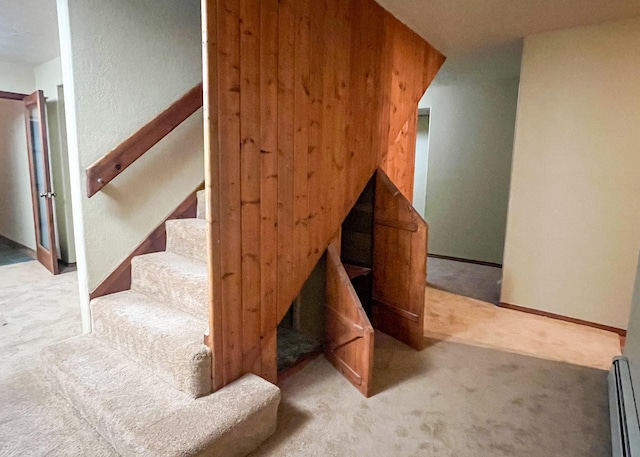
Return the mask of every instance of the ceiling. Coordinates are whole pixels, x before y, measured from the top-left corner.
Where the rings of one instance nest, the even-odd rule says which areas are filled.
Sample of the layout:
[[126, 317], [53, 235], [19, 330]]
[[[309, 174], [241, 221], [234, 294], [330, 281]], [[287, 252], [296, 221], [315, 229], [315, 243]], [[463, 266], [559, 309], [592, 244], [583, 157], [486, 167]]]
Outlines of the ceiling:
[[496, 45], [501, 45], [532, 34], [582, 25], [586, 25], [640, 16], [640, 0], [617, 0], [613, 1], [599, 0], [375, 0], [382, 6], [424, 38], [433, 46], [447, 56], [469, 53], [476, 49], [486, 49]]
[[[384, 7], [405, 23], [447, 56], [470, 55], [477, 50], [490, 53], [493, 46], [505, 46], [511, 51], [518, 38], [546, 31], [640, 16], [640, 0], [618, 0], [614, 1], [592, 0], [376, 0]], [[57, 27], [56, 0], [0, 0], [0, 61], [29, 65], [37, 65], [56, 57], [60, 54]]]
[[51, 60], [60, 55], [57, 19], [56, 0], [0, 0], [0, 61], [32, 66]]

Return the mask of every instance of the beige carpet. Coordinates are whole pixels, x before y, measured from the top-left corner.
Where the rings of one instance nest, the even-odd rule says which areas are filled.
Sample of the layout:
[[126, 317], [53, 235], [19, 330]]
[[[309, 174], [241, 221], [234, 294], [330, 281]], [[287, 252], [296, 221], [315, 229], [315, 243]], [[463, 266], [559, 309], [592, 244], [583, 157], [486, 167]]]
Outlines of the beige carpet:
[[77, 456], [116, 456], [115, 452], [83, 419], [78, 416], [70, 405], [58, 395], [46, 381], [41, 367], [40, 350], [51, 343], [79, 334], [81, 330], [81, 325], [76, 273], [72, 270], [54, 277], [36, 261], [0, 267], [0, 368], [0, 457]]
[[376, 333], [373, 396], [367, 400], [337, 372], [322, 356], [281, 384], [283, 399], [280, 407], [277, 432], [254, 453], [253, 457], [596, 457], [610, 455], [610, 439], [606, 371], [447, 342], [437, 342], [419, 353], [383, 334]]
[[[437, 457], [566, 456], [607, 456], [609, 444], [606, 381], [606, 372], [508, 353], [439, 341], [419, 354], [383, 334], [377, 334], [373, 397], [367, 401], [322, 357], [283, 383], [283, 398], [277, 433], [256, 452], [253, 456], [422, 456]], [[73, 409], [50, 389], [39, 367], [41, 347], [81, 332], [76, 277], [74, 272], [53, 277], [35, 261], [0, 268], [0, 452], [0, 456], [114, 456], [111, 447], [74, 413]], [[477, 322], [458, 327], [458, 337], [466, 336], [471, 345], [470, 328], [480, 326], [479, 335], [508, 333], [506, 350], [515, 351], [511, 342], [522, 337], [529, 326], [521, 322], [510, 331], [505, 330], [502, 319], [491, 315], [481, 302], [467, 301], [463, 297], [440, 295], [440, 303], [466, 314], [471, 303], [480, 304], [483, 312], [475, 313]], [[530, 345], [520, 350], [538, 355], [539, 339], [524, 338]], [[565, 341], [571, 352], [578, 350], [584, 337]], [[523, 314], [484, 304], [495, 311]], [[436, 295], [428, 296], [430, 305], [437, 304]], [[606, 335], [609, 346], [613, 352], [613, 341]], [[546, 332], [552, 328], [564, 333], [564, 328], [552, 326]], [[555, 347], [556, 354], [568, 348]], [[431, 306], [428, 315], [438, 309]], [[446, 321], [447, 312], [439, 315]]]
[[0, 378], [25, 368], [25, 363], [36, 367], [39, 363], [39, 353], [42, 348], [52, 343], [82, 333], [78, 293], [77, 274], [71, 270], [54, 277], [37, 260], [0, 267], [0, 367]]
[[435, 289], [428, 287], [426, 293], [425, 324], [425, 337], [490, 348], [585, 366], [609, 370], [613, 356], [620, 355], [620, 340], [617, 334], [593, 328], [498, 307], [492, 304]]

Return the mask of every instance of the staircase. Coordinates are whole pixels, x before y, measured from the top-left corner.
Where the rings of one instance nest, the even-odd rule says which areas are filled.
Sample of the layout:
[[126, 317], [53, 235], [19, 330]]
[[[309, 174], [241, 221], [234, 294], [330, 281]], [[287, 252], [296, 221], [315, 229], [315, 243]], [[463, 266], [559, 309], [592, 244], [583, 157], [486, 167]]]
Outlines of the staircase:
[[203, 335], [208, 326], [208, 289], [203, 192], [198, 195], [198, 218], [171, 220], [166, 222], [167, 244], [166, 251], [134, 257], [132, 264], [132, 285], [130, 290], [94, 299], [92, 305], [93, 333], [72, 338], [44, 349], [42, 355], [44, 372], [60, 394], [123, 456], [245, 456], [274, 433], [280, 394], [277, 387], [254, 375], [246, 375], [212, 394], [212, 351], [203, 344]]

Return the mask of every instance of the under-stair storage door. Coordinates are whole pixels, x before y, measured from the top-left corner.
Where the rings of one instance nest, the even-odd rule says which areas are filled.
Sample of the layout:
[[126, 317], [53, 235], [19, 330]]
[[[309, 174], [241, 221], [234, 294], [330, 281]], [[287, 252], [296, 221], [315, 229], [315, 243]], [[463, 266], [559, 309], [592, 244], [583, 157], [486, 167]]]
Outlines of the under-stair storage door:
[[51, 183], [45, 109], [45, 100], [43, 92], [39, 90], [25, 97], [24, 101], [26, 109], [26, 125], [30, 173], [33, 210], [36, 235], [36, 252], [38, 261], [44, 265], [53, 274], [58, 274], [58, 261], [57, 257], [53, 207], [53, 198], [57, 195], [53, 192]]
[[416, 349], [421, 350], [424, 346], [423, 321], [425, 298], [428, 225], [382, 170], [378, 169], [376, 176], [376, 190], [374, 216], [373, 280], [372, 306], [374, 327]]
[[356, 293], [344, 268], [337, 249], [331, 244], [327, 250], [326, 305], [326, 334], [324, 351], [327, 358], [362, 394], [368, 397], [370, 393], [371, 380], [373, 363], [374, 331], [363, 309]]

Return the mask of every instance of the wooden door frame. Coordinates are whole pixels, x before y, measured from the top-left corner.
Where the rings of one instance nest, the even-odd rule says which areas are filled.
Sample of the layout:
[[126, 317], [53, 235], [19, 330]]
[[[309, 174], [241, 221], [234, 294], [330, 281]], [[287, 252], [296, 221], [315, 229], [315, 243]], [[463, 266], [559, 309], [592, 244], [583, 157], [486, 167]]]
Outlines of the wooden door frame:
[[[29, 164], [33, 214], [36, 238], [36, 259], [41, 263], [54, 275], [59, 272], [56, 242], [56, 233], [52, 198], [46, 197], [40, 197], [36, 182], [36, 165], [33, 158], [33, 147], [31, 135], [31, 121], [29, 109], [34, 105], [40, 114], [39, 131], [40, 135], [44, 185], [45, 192], [52, 193], [48, 144], [48, 135], [46, 123], [46, 106], [43, 90], [38, 90], [33, 93], [24, 97], [23, 101], [25, 109], [25, 122], [27, 141], [27, 149]], [[38, 198], [46, 198], [46, 209], [47, 227], [49, 239], [49, 248], [48, 252], [42, 245], [42, 234], [40, 228], [39, 209]]]
[[29, 95], [19, 93], [4, 91], [0, 90], [0, 99], [12, 100], [17, 101], [22, 101]]

